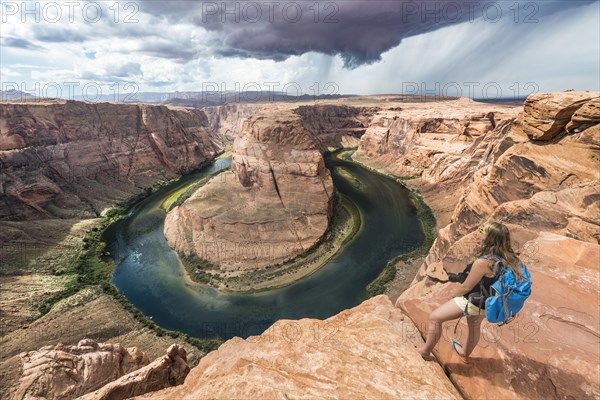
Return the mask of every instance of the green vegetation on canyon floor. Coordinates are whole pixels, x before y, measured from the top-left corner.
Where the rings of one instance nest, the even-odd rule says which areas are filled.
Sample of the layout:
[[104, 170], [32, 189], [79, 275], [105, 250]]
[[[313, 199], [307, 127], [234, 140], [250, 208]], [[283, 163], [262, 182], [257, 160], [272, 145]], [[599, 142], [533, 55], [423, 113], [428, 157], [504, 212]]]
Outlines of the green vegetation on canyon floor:
[[[167, 213], [176, 207], [182, 204], [197, 190], [209, 180], [211, 179], [213, 175], [209, 175], [197, 181], [193, 181], [186, 185], [175, 191], [167, 198], [163, 201], [161, 205], [161, 209]], [[219, 160], [224, 159], [232, 155], [232, 150], [228, 149], [214, 159], [213, 162], [217, 162]]]

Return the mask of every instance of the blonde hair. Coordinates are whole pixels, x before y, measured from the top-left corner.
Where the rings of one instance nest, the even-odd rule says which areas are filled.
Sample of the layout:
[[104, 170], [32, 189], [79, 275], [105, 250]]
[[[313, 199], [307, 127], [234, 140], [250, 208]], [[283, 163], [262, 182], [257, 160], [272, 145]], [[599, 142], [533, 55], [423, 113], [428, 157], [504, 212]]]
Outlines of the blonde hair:
[[491, 222], [484, 227], [485, 231], [485, 237], [480, 247], [478, 248], [477, 253], [480, 256], [485, 255], [490, 257], [495, 256], [500, 257], [504, 265], [511, 269], [517, 280], [523, 277], [523, 274], [520, 266], [521, 262], [511, 246], [510, 232], [506, 226], [500, 223], [495, 222]]

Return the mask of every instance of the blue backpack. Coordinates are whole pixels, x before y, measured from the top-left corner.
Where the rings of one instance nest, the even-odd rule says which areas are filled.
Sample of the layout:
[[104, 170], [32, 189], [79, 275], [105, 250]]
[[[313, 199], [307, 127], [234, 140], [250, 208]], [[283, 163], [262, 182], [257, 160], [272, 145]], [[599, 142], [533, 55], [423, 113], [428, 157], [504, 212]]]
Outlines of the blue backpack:
[[491, 291], [490, 296], [485, 301], [485, 305], [486, 319], [490, 322], [502, 325], [511, 321], [514, 317], [522, 308], [525, 302], [531, 293], [532, 278], [525, 264], [521, 262], [520, 266], [523, 277], [517, 280], [512, 270], [504, 265], [498, 258], [496, 265], [500, 265], [498, 272], [498, 278], [496, 282], [491, 285]]

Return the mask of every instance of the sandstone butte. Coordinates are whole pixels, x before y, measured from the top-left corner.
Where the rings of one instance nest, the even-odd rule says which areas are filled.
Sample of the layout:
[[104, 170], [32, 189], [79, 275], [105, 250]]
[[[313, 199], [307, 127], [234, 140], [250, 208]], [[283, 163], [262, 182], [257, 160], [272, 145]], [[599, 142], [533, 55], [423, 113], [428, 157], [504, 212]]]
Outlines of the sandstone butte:
[[300, 116], [286, 109], [271, 113], [260, 112], [249, 117], [244, 123], [240, 133], [234, 140], [231, 170], [213, 178], [182, 204], [168, 213], [164, 226], [164, 234], [171, 247], [187, 256], [195, 256], [219, 265], [221, 271], [238, 271], [259, 268], [279, 263], [306, 251], [316, 244], [326, 231], [332, 210], [333, 184], [330, 173], [312, 135], [304, 128]]
[[[600, 398], [600, 321], [598, 295], [600, 248], [600, 192], [598, 170], [600, 158], [600, 93], [565, 92], [531, 95], [522, 108], [476, 103], [465, 99], [430, 103], [395, 103], [378, 97], [352, 101], [363, 110], [356, 114], [338, 102], [294, 112], [302, 117], [304, 127], [316, 138], [319, 150], [351, 142], [360, 144], [355, 159], [384, 172], [417, 177], [406, 184], [419, 189], [436, 214], [439, 231], [436, 240], [409, 289], [398, 298], [394, 309], [384, 295], [376, 297], [326, 320], [279, 321], [259, 337], [230, 339], [192, 368], [182, 385], [145, 394], [142, 398], [240, 398], [244, 397], [353, 398], [516, 398], [527, 399]], [[444, 299], [452, 284], [447, 282], [447, 272], [458, 272], [471, 256], [478, 239], [477, 227], [489, 220], [498, 220], [509, 225], [515, 248], [534, 276], [533, 295], [515, 321], [499, 329], [484, 322], [482, 339], [470, 365], [462, 364], [444, 339], [436, 348], [436, 355], [447, 376], [435, 361], [422, 361], [414, 350], [426, 326], [428, 313]], [[237, 135], [234, 128], [244, 126], [244, 113], [228, 110], [212, 110], [213, 115], [225, 116], [224, 122], [208, 122], [208, 129], [217, 130], [223, 141]], [[110, 390], [117, 394], [122, 382], [138, 381], [136, 391], [114, 399], [143, 393], [145, 380], [133, 377], [134, 371], [117, 378]], [[86, 398], [103, 398], [99, 391]], [[284, 116], [291, 106], [280, 107]], [[329, 133], [319, 139], [318, 130]]]

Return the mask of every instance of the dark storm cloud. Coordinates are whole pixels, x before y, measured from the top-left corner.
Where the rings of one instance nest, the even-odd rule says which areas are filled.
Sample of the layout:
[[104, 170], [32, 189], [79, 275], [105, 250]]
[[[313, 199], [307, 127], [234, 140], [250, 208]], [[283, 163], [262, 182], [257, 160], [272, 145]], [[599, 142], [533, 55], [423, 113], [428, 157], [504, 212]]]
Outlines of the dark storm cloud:
[[[172, 2], [152, 1], [140, 3], [140, 11], [175, 22], [186, 21], [213, 31], [219, 31], [221, 41], [214, 51], [218, 55], [280, 60], [311, 51], [332, 55], [340, 54], [347, 68], [379, 61], [382, 53], [398, 45], [403, 38], [429, 32], [447, 26], [475, 19], [488, 17], [492, 24], [500, 7], [503, 18], [513, 18], [522, 24], [528, 15], [531, 21], [567, 8], [593, 3], [596, 0], [554, 1], [521, 1], [518, 17], [514, 13], [514, 2], [490, 1], [432, 1], [428, 0], [402, 1], [370, 0], [336, 1], [228, 1], [210, 2], [176, 1]], [[189, 51], [181, 56], [190, 56]], [[260, 18], [256, 13], [260, 8]]]
[[2, 46], [7, 47], [20, 48], [22, 49], [37, 50], [41, 49], [41, 47], [34, 44], [27, 40], [18, 38], [8, 37], [6, 38], [2, 38]]

